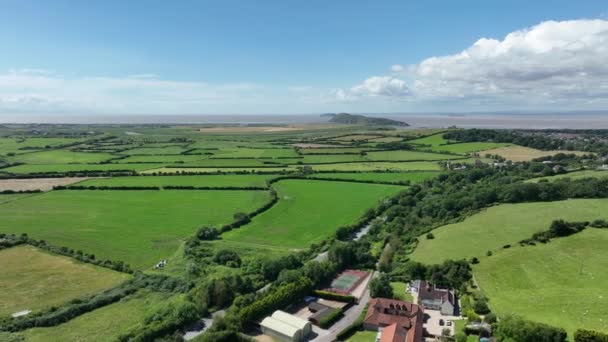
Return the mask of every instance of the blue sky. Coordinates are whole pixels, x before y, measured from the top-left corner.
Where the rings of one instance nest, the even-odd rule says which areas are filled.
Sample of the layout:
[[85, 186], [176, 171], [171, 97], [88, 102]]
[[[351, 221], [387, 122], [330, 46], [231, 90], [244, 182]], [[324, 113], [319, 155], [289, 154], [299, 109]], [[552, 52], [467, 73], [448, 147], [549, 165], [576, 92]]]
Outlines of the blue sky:
[[[564, 108], [565, 101], [575, 108], [590, 109], [604, 108], [603, 92], [585, 93], [584, 88], [605, 86], [604, 69], [592, 62], [576, 66], [579, 76], [565, 80], [560, 70], [572, 69], [575, 63], [563, 58], [551, 64], [551, 79], [581, 85], [577, 92], [552, 86], [526, 99], [519, 94], [539, 87], [541, 79], [528, 77], [537, 65], [530, 65], [530, 70], [512, 70], [513, 65], [525, 64], [529, 59], [520, 50], [521, 45], [542, 62], [545, 42], [555, 49], [572, 50], [559, 44], [566, 38], [570, 46], [580, 41], [602, 44], [605, 38], [608, 4], [604, 1], [299, 1], [48, 1], [1, 0], [0, 5], [0, 113], [46, 112], [93, 113], [201, 113], [300, 113], [338, 111], [372, 112], [450, 111]], [[502, 42], [508, 34], [528, 29], [529, 38], [542, 31], [544, 40], [531, 47], [525, 37], [515, 44], [507, 43], [509, 52], [490, 59], [472, 58], [471, 70], [478, 70], [478, 65], [504, 65], [502, 69], [486, 71], [476, 79], [455, 74], [461, 63], [445, 60], [427, 75], [448, 75], [443, 81], [430, 84], [422, 67], [429, 58], [454, 56], [471, 47], [482, 37]], [[575, 54], [608, 60], [604, 50], [585, 46]], [[512, 83], [488, 78], [512, 72], [527, 75]], [[490, 44], [482, 54], [486, 58], [489, 50], [504, 51], [505, 45]], [[464, 90], [471, 85], [480, 89], [470, 92]], [[556, 25], [541, 25], [552, 20]]]

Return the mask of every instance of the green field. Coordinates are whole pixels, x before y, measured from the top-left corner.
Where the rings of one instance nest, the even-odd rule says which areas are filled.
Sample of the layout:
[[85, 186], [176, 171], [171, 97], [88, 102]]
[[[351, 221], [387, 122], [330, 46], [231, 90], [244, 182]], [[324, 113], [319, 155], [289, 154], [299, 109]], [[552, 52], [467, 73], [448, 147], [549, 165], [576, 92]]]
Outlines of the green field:
[[568, 237], [555, 239], [548, 243], [534, 246], [516, 247], [502, 251], [490, 257], [484, 257], [479, 264], [474, 266], [474, 273], [479, 284], [484, 293], [489, 299], [489, 303], [493, 311], [500, 315], [515, 313], [529, 319], [564, 328], [571, 334], [578, 328], [589, 329], [608, 333], [608, 297], [605, 292], [608, 287], [608, 249], [608, 230], [589, 228], [582, 232]]
[[279, 175], [193, 175], [191, 176], [140, 176], [103, 178], [97, 179], [90, 179], [79, 183], [76, 185], [89, 186], [156, 186], [160, 187], [165, 186], [186, 186], [209, 187], [265, 187], [267, 180], [277, 177]]
[[340, 226], [351, 224], [364, 214], [365, 210], [375, 205], [381, 199], [394, 194], [404, 188], [398, 186], [325, 181], [295, 180], [284, 180], [273, 185], [280, 197], [279, 202], [269, 210], [254, 218], [250, 224], [231, 231], [222, 235], [223, 239], [248, 244], [268, 246], [279, 246], [285, 248], [295, 249], [306, 248], [311, 244], [320, 242], [330, 236]]
[[368, 172], [342, 173], [316, 173], [311, 176], [318, 178], [349, 179], [367, 181], [390, 182], [398, 182], [409, 181], [413, 183], [417, 183], [436, 176], [440, 173], [434, 171], [418, 172], [413, 171], [413, 172]]
[[29, 329], [22, 333], [28, 342], [67, 341], [87, 341], [104, 342], [117, 341], [118, 337], [140, 324], [149, 316], [169, 302], [176, 300], [166, 295], [147, 291], [143, 291], [112, 304], [81, 315], [67, 322], [54, 327], [36, 328]]
[[565, 201], [510, 204], [504, 204], [492, 207], [468, 218], [461, 222], [440, 227], [432, 231], [434, 239], [430, 240], [423, 236], [419, 237], [419, 244], [411, 256], [414, 260], [428, 264], [439, 263], [447, 259], [458, 259], [484, 256], [488, 250], [497, 251], [504, 245], [508, 244], [515, 245], [518, 241], [529, 238], [535, 232], [547, 230], [553, 220], [562, 219], [569, 221], [591, 221], [595, 219], [608, 219], [608, 199], [574, 199]]
[[65, 164], [78, 163], [82, 164], [91, 163], [99, 163], [116, 157], [116, 156], [103, 152], [98, 153], [74, 152], [67, 150], [52, 150], [50, 151], [43, 151], [20, 154], [14, 157], [8, 158], [12, 162], [17, 162], [31, 164]]
[[398, 171], [426, 171], [441, 170], [439, 163], [427, 161], [428, 162], [370, 162], [348, 163], [327, 164], [315, 165], [311, 165], [312, 169], [316, 171], [373, 171], [377, 170]]
[[502, 143], [482, 142], [473, 142], [469, 143], [455, 143], [444, 145], [436, 145], [431, 148], [433, 151], [442, 152], [446, 152], [462, 154], [466, 153], [482, 151], [492, 149], [508, 146], [511, 144]]
[[128, 156], [127, 158], [115, 160], [114, 162], [119, 163], [186, 163], [196, 161], [206, 158], [208, 156], [194, 155], [181, 155], [136, 155]]
[[163, 147], [141, 147], [135, 148], [120, 152], [121, 154], [128, 155], [162, 155], [166, 154], [171, 155], [178, 155], [187, 150], [187, 149], [181, 146], [165, 146]]
[[29, 196], [31, 196], [31, 194], [0, 194], [0, 204], [13, 201], [18, 199], [25, 198]]
[[144, 269], [150, 267], [156, 262], [173, 254], [183, 238], [191, 236], [199, 226], [225, 224], [233, 221], [233, 214], [237, 212], [249, 212], [261, 206], [269, 200], [269, 194], [265, 191], [202, 191], [198, 190], [128, 191], [84, 191], [67, 190], [49, 192], [0, 205], [0, 233], [27, 233], [35, 239], [43, 239], [52, 244], [68, 247], [97, 255], [97, 259], [107, 259], [124, 261], [137, 269]]
[[84, 295], [93, 294], [117, 285], [128, 278], [127, 274], [116, 272], [105, 268], [78, 262], [71, 258], [54, 255], [30, 246], [17, 246], [0, 251], [0, 265], [2, 265], [2, 275], [0, 279], [0, 317], [24, 310], [36, 311], [50, 307]]
[[61, 138], [0, 138], [0, 154], [15, 153], [19, 154], [24, 153], [30, 152], [37, 149], [41, 150], [48, 146], [48, 147], [71, 143], [75, 142], [82, 141], [81, 139]]
[[201, 160], [199, 156], [199, 160], [189, 162], [183, 164], [183, 166], [194, 167], [251, 167], [280, 166], [286, 163], [290, 160], [295, 163], [298, 159], [278, 159], [274, 160], [252, 159], [202, 159]]
[[2, 169], [0, 169], [2, 171], [18, 174], [44, 173], [53, 172], [70, 172], [93, 171], [132, 170], [130, 171], [135, 171], [159, 168], [163, 166], [163, 164], [145, 164], [74, 164], [28, 165], [20, 165]]
[[412, 140], [409, 140], [408, 143], [423, 145], [427, 145], [434, 146], [444, 145], [448, 143], [448, 140], [443, 139], [443, 133], [438, 133], [440, 134], [436, 134]]
[[407, 284], [402, 282], [390, 282], [391, 286], [393, 290], [393, 298], [404, 301], [413, 303], [413, 299], [412, 295], [408, 292], [407, 291]]
[[164, 167], [160, 168], [143, 170], [139, 172], [143, 174], [164, 173], [214, 173], [221, 172], [225, 173], [236, 172], [246, 172], [250, 173], [261, 172], [275, 172], [277, 173], [291, 170], [291, 171], [295, 170], [295, 166], [289, 166], [285, 165], [280, 167], [269, 167], [265, 168], [255, 167], [218, 168], [214, 167]]
[[584, 170], [580, 171], [576, 171], [568, 173], [551, 176], [535, 178], [526, 181], [529, 182], [537, 182], [542, 180], [553, 181], [564, 178], [577, 179], [596, 177], [594, 178], [607, 177], [608, 175], [608, 171], [604, 170]]

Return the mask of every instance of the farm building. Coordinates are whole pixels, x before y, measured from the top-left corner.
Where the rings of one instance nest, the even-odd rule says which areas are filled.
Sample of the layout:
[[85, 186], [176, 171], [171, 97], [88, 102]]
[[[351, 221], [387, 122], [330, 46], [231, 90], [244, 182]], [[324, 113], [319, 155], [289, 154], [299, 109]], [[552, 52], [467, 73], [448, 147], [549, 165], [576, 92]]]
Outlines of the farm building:
[[433, 285], [426, 282], [427, 281], [415, 280], [410, 285], [410, 289], [414, 292], [418, 293], [418, 304], [423, 306], [427, 309], [440, 311], [442, 315], [447, 315], [451, 316], [455, 314], [456, 304], [456, 297], [454, 291], [447, 289], [438, 288]]
[[415, 304], [397, 300], [382, 298], [375, 298], [370, 301], [363, 323], [363, 327], [367, 330], [381, 331], [381, 341], [394, 342], [422, 342], [424, 330], [423, 325], [424, 315], [422, 307]]
[[272, 315], [265, 318], [260, 324], [261, 329], [263, 333], [279, 341], [302, 341], [309, 335], [312, 329], [311, 323], [307, 321], [279, 310], [277, 310]]

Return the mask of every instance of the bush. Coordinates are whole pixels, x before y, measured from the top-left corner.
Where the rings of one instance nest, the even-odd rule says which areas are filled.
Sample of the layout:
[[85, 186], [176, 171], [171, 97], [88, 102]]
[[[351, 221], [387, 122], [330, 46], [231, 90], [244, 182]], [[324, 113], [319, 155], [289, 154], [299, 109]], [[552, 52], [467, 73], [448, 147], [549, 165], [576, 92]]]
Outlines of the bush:
[[594, 331], [581, 329], [579, 329], [575, 332], [574, 337], [574, 341], [577, 342], [608, 342], [608, 334], [606, 334]]
[[427, 233], [426, 236], [427, 239], [429, 240], [434, 239], [434, 235], [431, 233]]
[[495, 314], [493, 313], [489, 313], [484, 316], [484, 322], [489, 323], [487, 324], [492, 324], [497, 322], [497, 318]]
[[385, 274], [383, 274], [378, 277], [371, 280], [369, 287], [370, 287], [370, 295], [374, 298], [378, 297], [389, 298], [393, 298], [393, 289], [390, 283], [390, 278]]
[[525, 320], [517, 316], [508, 316], [498, 321], [495, 336], [501, 341], [506, 341], [510, 340], [520, 342], [566, 342], [567, 334], [564, 329], [550, 326], [545, 324]]
[[330, 327], [332, 325], [343, 316], [343, 312], [342, 309], [333, 309], [331, 313], [322, 318], [319, 322], [319, 327], [326, 329]]
[[474, 303], [473, 306], [475, 313], [483, 315], [486, 314], [490, 313], [490, 310], [487, 304], [487, 303], [486, 299], [482, 298], [477, 298]]

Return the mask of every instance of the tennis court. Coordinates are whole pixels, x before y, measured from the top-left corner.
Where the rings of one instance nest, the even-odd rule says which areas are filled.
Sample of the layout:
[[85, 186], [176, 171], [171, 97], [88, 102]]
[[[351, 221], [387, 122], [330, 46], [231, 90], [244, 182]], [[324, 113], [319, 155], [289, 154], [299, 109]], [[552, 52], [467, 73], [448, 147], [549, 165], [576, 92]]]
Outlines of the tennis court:
[[343, 294], [348, 294], [361, 283], [361, 281], [367, 277], [368, 272], [355, 270], [346, 270], [338, 276], [332, 281], [330, 291]]

